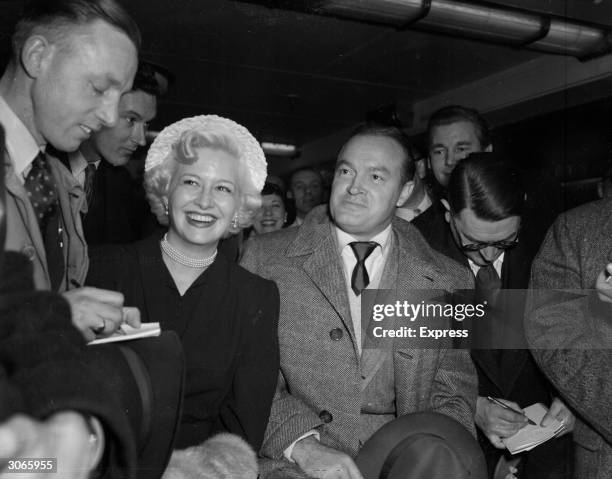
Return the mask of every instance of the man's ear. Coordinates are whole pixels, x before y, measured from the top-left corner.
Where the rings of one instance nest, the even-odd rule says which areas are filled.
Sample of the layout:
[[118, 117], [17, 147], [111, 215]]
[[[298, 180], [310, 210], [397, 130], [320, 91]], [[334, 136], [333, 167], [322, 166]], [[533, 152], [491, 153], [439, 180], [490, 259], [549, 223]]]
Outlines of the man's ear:
[[290, 199], [294, 199], [293, 193], [292, 193], [291, 189], [288, 189], [286, 193], [286, 198]]
[[26, 40], [22, 47], [20, 59], [22, 67], [27, 75], [31, 78], [37, 78], [48, 62], [50, 50], [53, 48], [46, 38], [40, 35], [33, 35]]
[[445, 212], [445, 219], [447, 223], [450, 223], [450, 215], [451, 217], [450, 210], [450, 206], [447, 200], [443, 198], [439, 200], [443, 205], [446, 211]]
[[401, 191], [397, 201], [396, 204], [397, 207], [401, 207], [408, 199], [412, 193], [414, 189], [415, 184], [413, 180], [410, 180], [405, 183]]
[[489, 153], [493, 151], [493, 146], [494, 145], [490, 144], [484, 149], [484, 152], [489, 152]]

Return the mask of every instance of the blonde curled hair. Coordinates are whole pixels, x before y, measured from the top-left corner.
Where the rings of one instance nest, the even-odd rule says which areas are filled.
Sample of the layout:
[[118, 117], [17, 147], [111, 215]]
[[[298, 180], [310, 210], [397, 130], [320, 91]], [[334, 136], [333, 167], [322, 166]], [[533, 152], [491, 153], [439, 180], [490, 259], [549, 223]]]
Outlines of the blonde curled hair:
[[145, 168], [144, 186], [151, 209], [161, 224], [168, 225], [169, 221], [167, 207], [168, 199], [173, 182], [173, 178], [179, 164], [192, 164], [198, 160], [197, 150], [203, 148], [217, 149], [226, 152], [239, 162], [239, 178], [238, 182], [239, 206], [234, 221], [230, 223], [229, 233], [235, 233], [251, 225], [255, 214], [262, 204], [260, 190], [254, 183], [246, 154], [240, 142], [230, 132], [223, 128], [205, 130], [191, 129], [183, 131], [171, 147], [166, 155], [149, 168]]

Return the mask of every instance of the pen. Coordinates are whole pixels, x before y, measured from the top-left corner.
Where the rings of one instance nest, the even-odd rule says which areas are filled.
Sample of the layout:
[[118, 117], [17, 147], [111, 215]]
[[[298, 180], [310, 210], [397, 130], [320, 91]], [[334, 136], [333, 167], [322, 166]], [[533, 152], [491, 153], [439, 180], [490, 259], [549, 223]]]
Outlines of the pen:
[[529, 418], [522, 412], [515, 409], [496, 399], [492, 397], [488, 396], [487, 395], [487, 399], [491, 402], [498, 405], [503, 408], [511, 411], [524, 416], [528, 418], [528, 423], [532, 425], [537, 425], [534, 421]]

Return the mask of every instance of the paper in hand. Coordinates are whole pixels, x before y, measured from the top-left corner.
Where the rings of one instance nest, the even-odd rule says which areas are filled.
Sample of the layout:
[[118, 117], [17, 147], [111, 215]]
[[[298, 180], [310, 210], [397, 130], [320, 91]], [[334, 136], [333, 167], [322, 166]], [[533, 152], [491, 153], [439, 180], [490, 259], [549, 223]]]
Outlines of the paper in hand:
[[161, 334], [160, 324], [156, 322], [157, 323], [142, 323], [140, 328], [134, 328], [124, 323], [120, 328], [122, 332], [116, 332], [110, 336], [94, 340], [88, 343], [88, 345], [92, 345], [133, 340], [147, 337], [158, 336]]
[[542, 403], [536, 403], [522, 410], [527, 417], [536, 423], [536, 425], [527, 425], [512, 436], [504, 439], [502, 441], [511, 454], [517, 454], [521, 452], [528, 451], [556, 436], [563, 429], [563, 423], [555, 419], [548, 427], [541, 427], [539, 425], [548, 410]]

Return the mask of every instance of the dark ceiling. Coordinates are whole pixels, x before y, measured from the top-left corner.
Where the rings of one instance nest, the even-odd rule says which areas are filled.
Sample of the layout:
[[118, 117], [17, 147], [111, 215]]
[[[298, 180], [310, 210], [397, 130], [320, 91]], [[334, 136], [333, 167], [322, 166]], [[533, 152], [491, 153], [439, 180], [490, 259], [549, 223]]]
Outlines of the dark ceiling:
[[[268, 7], [264, 5], [225, 0], [129, 0], [124, 3], [139, 23], [144, 37], [143, 57], [168, 67], [176, 76], [176, 82], [160, 104], [156, 128], [183, 117], [206, 113], [213, 113], [229, 117], [245, 125], [262, 141], [290, 142], [300, 145], [363, 121], [367, 111], [395, 102], [406, 110], [414, 103], [541, 56], [540, 53], [503, 46], [415, 31], [399, 31], [392, 28]], [[597, 1], [508, 0], [493, 2], [600, 23], [604, 21], [612, 27], [612, 5]], [[6, 58], [10, 33], [22, 1], [0, 1], [0, 55]]]

